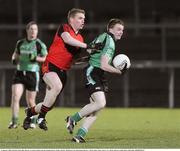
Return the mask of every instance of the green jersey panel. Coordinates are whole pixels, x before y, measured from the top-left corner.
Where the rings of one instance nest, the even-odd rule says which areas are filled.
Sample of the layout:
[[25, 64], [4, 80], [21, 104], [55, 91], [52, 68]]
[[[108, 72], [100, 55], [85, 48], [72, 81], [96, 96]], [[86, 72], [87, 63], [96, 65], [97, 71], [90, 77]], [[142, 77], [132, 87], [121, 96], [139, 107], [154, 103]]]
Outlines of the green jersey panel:
[[29, 41], [26, 39], [21, 39], [23, 40], [19, 40], [16, 45], [15, 52], [19, 54], [19, 62], [17, 66], [17, 70], [24, 71], [30, 71], [35, 72], [39, 71], [40, 67], [38, 62], [32, 62], [31, 63], [29, 55], [38, 56], [46, 56], [47, 54], [47, 48], [45, 44], [39, 39], [34, 39], [36, 40]]
[[103, 43], [105, 39], [105, 45], [103, 49], [104, 50], [100, 50], [100, 53], [96, 53], [91, 55], [90, 56], [89, 64], [95, 67], [96, 67], [100, 68], [101, 64], [100, 66], [101, 56], [104, 55], [108, 56], [110, 60], [109, 59], [109, 64], [113, 63], [112, 62], [112, 59], [114, 55], [115, 51], [115, 43], [112, 37], [108, 33], [104, 33], [100, 35], [91, 43], [97, 43], [101, 42]]

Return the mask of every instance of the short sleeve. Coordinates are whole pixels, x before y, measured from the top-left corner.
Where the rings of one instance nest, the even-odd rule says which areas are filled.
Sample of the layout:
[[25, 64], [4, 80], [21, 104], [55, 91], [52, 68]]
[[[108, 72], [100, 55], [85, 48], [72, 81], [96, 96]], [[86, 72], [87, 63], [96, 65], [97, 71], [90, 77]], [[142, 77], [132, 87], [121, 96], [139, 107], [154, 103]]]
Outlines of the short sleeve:
[[15, 53], [20, 54], [20, 47], [23, 42], [23, 40], [18, 40], [16, 44], [14, 52], [17, 52]]
[[47, 54], [47, 48], [45, 44], [43, 43], [41, 43], [41, 56], [46, 56]]
[[103, 55], [105, 55], [109, 57], [111, 59], [114, 54], [115, 48], [114, 40], [109, 36], [107, 37], [109, 38], [107, 38], [105, 46], [103, 50]]

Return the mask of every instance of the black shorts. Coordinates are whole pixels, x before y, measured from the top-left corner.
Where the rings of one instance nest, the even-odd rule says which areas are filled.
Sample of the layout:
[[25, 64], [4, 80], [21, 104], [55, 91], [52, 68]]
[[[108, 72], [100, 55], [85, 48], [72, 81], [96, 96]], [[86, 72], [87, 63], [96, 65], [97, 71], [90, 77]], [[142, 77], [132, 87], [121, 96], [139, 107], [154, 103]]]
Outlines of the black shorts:
[[105, 72], [102, 69], [94, 67], [89, 65], [89, 66], [86, 67], [85, 70], [86, 83], [86, 87], [88, 90], [89, 95], [90, 95], [95, 92], [99, 91], [108, 92], [108, 83], [105, 76]]
[[26, 89], [30, 91], [38, 91], [39, 87], [39, 72], [23, 71], [17, 71], [19, 70], [15, 71], [14, 77], [13, 78], [13, 82], [11, 83], [16, 84], [23, 84], [25, 88]]
[[67, 80], [67, 76], [66, 71], [61, 69], [53, 64], [47, 61], [45, 61], [42, 66], [42, 74], [50, 72], [54, 72], [57, 73], [57, 74], [60, 79], [62, 83], [63, 88], [62, 88], [61, 92], [62, 91], [65, 85]]

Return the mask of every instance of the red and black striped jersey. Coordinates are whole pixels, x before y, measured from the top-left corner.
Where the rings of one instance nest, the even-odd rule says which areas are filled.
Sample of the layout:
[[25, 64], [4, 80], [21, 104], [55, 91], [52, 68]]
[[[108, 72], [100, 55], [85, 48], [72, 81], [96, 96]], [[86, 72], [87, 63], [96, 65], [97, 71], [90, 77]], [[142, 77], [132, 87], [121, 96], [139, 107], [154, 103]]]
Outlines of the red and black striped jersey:
[[80, 50], [80, 48], [78, 47], [72, 46], [65, 43], [64, 42], [62, 38], [61, 39], [61, 34], [64, 32], [68, 32], [72, 37], [82, 42], [84, 41], [82, 35], [79, 33], [76, 34], [72, 27], [68, 24], [62, 24], [58, 29], [55, 35], [53, 42], [50, 47], [49, 50], [49, 52], [46, 59], [53, 64], [60, 68], [64, 70], [68, 70], [71, 66], [73, 58], [73, 56], [77, 54]]

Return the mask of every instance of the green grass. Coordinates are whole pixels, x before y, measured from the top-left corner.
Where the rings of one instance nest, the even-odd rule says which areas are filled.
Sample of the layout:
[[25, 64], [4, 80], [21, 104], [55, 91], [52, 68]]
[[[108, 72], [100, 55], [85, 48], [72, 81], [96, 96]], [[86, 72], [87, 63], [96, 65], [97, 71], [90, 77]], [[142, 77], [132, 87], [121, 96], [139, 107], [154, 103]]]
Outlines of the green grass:
[[[138, 108], [136, 109], [132, 108], [128, 109], [118, 108], [107, 108], [102, 111], [98, 118], [96, 122], [90, 130], [86, 138], [87, 143], [81, 144], [77, 144], [71, 142], [72, 135], [68, 134], [65, 128], [65, 122], [64, 120], [66, 116], [75, 112], [80, 109], [74, 108], [56, 108], [51, 111], [47, 116], [48, 126], [49, 130], [46, 132], [38, 128], [34, 130], [29, 130], [25, 131], [22, 127], [15, 129], [10, 130], [7, 128], [10, 118], [10, 108], [0, 108], [0, 148], [55, 148], [53, 149], [62, 148], [180, 148], [180, 109], [146, 109]], [[21, 108], [20, 115], [20, 122], [22, 123], [24, 116], [24, 112]]]

